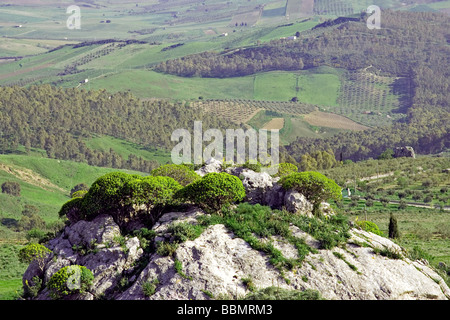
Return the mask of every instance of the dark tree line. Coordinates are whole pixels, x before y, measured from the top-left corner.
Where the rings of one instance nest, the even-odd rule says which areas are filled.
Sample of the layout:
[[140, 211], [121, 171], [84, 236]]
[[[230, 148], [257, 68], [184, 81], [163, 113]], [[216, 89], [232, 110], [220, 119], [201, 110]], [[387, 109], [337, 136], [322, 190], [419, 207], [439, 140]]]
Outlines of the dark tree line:
[[202, 77], [212, 77], [219, 78], [244, 76], [264, 71], [281, 70], [291, 71], [303, 69], [304, 65], [301, 57], [293, 53], [289, 55], [285, 52], [274, 46], [267, 47], [255, 48], [251, 50], [246, 50], [224, 54], [219, 54], [215, 52], [205, 52], [173, 60], [164, 61], [154, 67], [156, 71], [187, 77], [199, 76]]
[[204, 114], [182, 103], [159, 100], [149, 101], [138, 100], [129, 93], [110, 94], [104, 90], [96, 91], [88, 91], [71, 88], [65, 89], [44, 85], [27, 88], [13, 87], [0, 87], [0, 153], [16, 152], [21, 145], [28, 151], [32, 148], [45, 149], [47, 157], [82, 162], [86, 162], [91, 165], [130, 169], [147, 172], [160, 165], [155, 161], [147, 160], [132, 154], [125, 158], [118, 154], [115, 150], [101, 151], [89, 148], [85, 141], [95, 135], [107, 135], [138, 144], [145, 148], [169, 150], [176, 144], [170, 140], [174, 129], [184, 128], [192, 132], [194, 120], [202, 121], [203, 128], [234, 128], [236, 125], [209, 114]]

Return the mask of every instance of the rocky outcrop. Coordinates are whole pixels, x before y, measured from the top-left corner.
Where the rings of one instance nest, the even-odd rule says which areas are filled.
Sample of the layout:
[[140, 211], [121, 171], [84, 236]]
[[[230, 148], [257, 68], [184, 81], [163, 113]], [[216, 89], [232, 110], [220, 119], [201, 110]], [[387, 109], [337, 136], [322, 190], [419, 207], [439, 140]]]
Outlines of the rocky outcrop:
[[[63, 267], [71, 265], [82, 265], [91, 270], [94, 276], [94, 282], [89, 292], [83, 295], [83, 299], [87, 300], [101, 297], [106, 294], [110, 294], [116, 290], [122, 277], [133, 272], [135, 263], [142, 257], [143, 252], [137, 237], [127, 238], [121, 235], [119, 227], [110, 215], [101, 215], [90, 221], [80, 221], [66, 228], [60, 236], [50, 241], [47, 246], [53, 253], [49, 258], [43, 270], [38, 270], [32, 263], [25, 273], [23, 279], [24, 284], [31, 281], [34, 276], [43, 277], [43, 284], [47, 284], [53, 274]], [[37, 299], [50, 299], [49, 291], [45, 289], [38, 295]]]
[[306, 198], [304, 195], [296, 191], [292, 190], [285, 192], [284, 199], [285, 209], [291, 212], [300, 213], [306, 215], [310, 217], [312, 216], [313, 206]]
[[[242, 298], [249, 292], [242, 279], [250, 278], [257, 289], [276, 285], [281, 288], [301, 290], [310, 289], [318, 290], [325, 299], [358, 299], [362, 300], [381, 299], [450, 299], [450, 290], [440, 276], [424, 261], [412, 261], [405, 257], [403, 249], [388, 239], [357, 229], [351, 229], [351, 237], [346, 245], [329, 250], [322, 250], [318, 241], [295, 226], [291, 227], [292, 234], [305, 240], [307, 244], [316, 249], [318, 253], [310, 253], [300, 268], [285, 272], [283, 278], [278, 270], [271, 265], [267, 255], [254, 249], [242, 239], [237, 237], [222, 224], [210, 225], [197, 239], [180, 244], [172, 256], [161, 256], [154, 252], [143, 260], [143, 252], [137, 237], [125, 238], [119, 245], [117, 237], [122, 237], [118, 227], [109, 216], [101, 216], [89, 222], [82, 221], [66, 229], [62, 235], [48, 243], [54, 254], [44, 267], [45, 282], [61, 267], [73, 264], [84, 265], [94, 273], [95, 280], [91, 290], [82, 296], [83, 300], [104, 297], [120, 300], [161, 299], [165, 300], [178, 299]], [[170, 224], [185, 222], [196, 223], [198, 217], [205, 214], [197, 208], [184, 212], [171, 212], [163, 216], [153, 229], [156, 233], [155, 241], [161, 241], [168, 237], [167, 233]], [[295, 258], [298, 254], [296, 248], [277, 236], [268, 240], [287, 257]], [[153, 282], [156, 278], [157, 284], [153, 295], [144, 294], [144, 284]], [[31, 264], [24, 277], [28, 279], [40, 274]], [[398, 257], [393, 259], [380, 254], [383, 250], [395, 253]], [[36, 299], [50, 299], [45, 288]], [[138, 261], [147, 261], [143, 268], [137, 269]], [[175, 261], [182, 267], [182, 274], [175, 267]], [[121, 282], [127, 283], [127, 287], [120, 290]]]
[[[241, 298], [250, 293], [241, 279], [250, 278], [256, 288], [265, 288], [271, 286], [300, 290], [311, 289], [318, 290], [324, 298], [341, 300], [352, 299], [366, 300], [385, 299], [450, 299], [450, 290], [438, 274], [434, 272], [425, 261], [411, 261], [407, 258], [393, 259], [377, 254], [375, 250], [387, 250], [402, 255], [403, 249], [388, 239], [361, 230], [353, 229], [352, 236], [346, 246], [329, 250], [318, 250], [318, 253], [308, 255], [301, 268], [285, 273], [285, 277], [289, 280], [289, 284], [280, 276], [280, 272], [269, 263], [266, 255], [251, 248], [249, 244], [228, 231], [223, 225], [213, 225], [203, 232], [201, 236], [193, 241], [187, 241], [179, 246], [173, 257], [162, 257], [153, 254], [150, 262], [130, 288], [116, 298], [119, 299], [209, 299], [210, 296], [224, 298]], [[280, 239], [272, 239], [275, 245], [286, 257], [297, 257], [297, 250]], [[147, 297], [143, 294], [142, 285], [154, 279], [159, 279], [159, 284], [154, 295]], [[310, 236], [293, 226], [293, 234], [304, 239], [310, 246], [319, 247], [318, 242]], [[183, 266], [184, 277], [177, 273], [174, 267], [175, 259]]]
[[406, 147], [396, 147], [394, 150], [394, 156], [395, 158], [402, 157], [410, 157], [415, 158], [415, 153], [413, 148], [409, 146], [404, 146]]
[[205, 161], [205, 165], [203, 166], [199, 169], [195, 171], [198, 175], [203, 176], [207, 174], [207, 173], [216, 172], [221, 172], [222, 170], [222, 162], [214, 158], [211, 158]]
[[[50, 299], [49, 292], [45, 287], [52, 275], [64, 266], [82, 265], [91, 270], [94, 276], [94, 282], [87, 293], [70, 297], [74, 299], [156, 300], [225, 298], [230, 299], [241, 298], [250, 292], [242, 279], [250, 279], [254, 287], [261, 289], [272, 286], [288, 289], [301, 290], [311, 289], [319, 291], [323, 298], [340, 300], [411, 299], [450, 299], [450, 290], [444, 281], [430, 266], [426, 261], [411, 261], [400, 246], [388, 239], [354, 227], [350, 229], [351, 236], [345, 244], [330, 250], [322, 249], [320, 241], [293, 225], [289, 226], [292, 236], [303, 240], [312, 249], [300, 266], [281, 272], [271, 264], [268, 254], [254, 249], [244, 240], [238, 237], [222, 224], [209, 225], [197, 238], [178, 244], [171, 255], [165, 256], [158, 254], [157, 243], [167, 242], [173, 239], [172, 226], [181, 223], [199, 224], [199, 217], [209, 216], [194, 206], [183, 212], [167, 212], [152, 226], [153, 238], [146, 244], [132, 234], [125, 235], [111, 216], [102, 214], [91, 221], [79, 221], [66, 227], [60, 236], [48, 242], [47, 247], [54, 253], [45, 260], [43, 268], [34, 263], [30, 264], [23, 278], [24, 284], [33, 284], [33, 278], [38, 277], [43, 280], [43, 288], [34, 299]], [[243, 168], [237, 169], [227, 168], [228, 172], [240, 177], [247, 191], [247, 202], [269, 205], [275, 208], [283, 207], [295, 214], [311, 215], [312, 205], [302, 195], [292, 191], [284, 192], [277, 183], [278, 179]], [[286, 257], [294, 259], [298, 257], [298, 249], [280, 236], [273, 236], [262, 240], [269, 242]], [[321, 207], [322, 212], [332, 214], [331, 208], [324, 202]], [[153, 250], [145, 251], [150, 246]], [[150, 285], [154, 290], [147, 290]]]

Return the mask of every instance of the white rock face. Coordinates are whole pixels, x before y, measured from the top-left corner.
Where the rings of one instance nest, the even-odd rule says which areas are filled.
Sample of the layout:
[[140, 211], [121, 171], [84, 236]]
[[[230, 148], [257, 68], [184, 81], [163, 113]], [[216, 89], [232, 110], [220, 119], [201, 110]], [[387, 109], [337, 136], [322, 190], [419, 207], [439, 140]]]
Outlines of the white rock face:
[[[423, 261], [411, 261], [404, 256], [404, 250], [388, 239], [357, 229], [351, 229], [351, 237], [345, 246], [328, 250], [320, 249], [320, 242], [295, 226], [290, 227], [293, 235], [302, 239], [318, 252], [308, 254], [301, 267], [285, 272], [283, 279], [279, 271], [271, 265], [267, 255], [250, 247], [243, 239], [238, 238], [222, 224], [209, 226], [197, 239], [180, 244], [172, 257], [162, 257], [155, 253], [150, 256], [147, 265], [136, 273], [134, 267], [143, 254], [137, 237], [128, 238], [122, 246], [112, 243], [99, 243], [83, 254], [72, 249], [72, 245], [81, 244], [83, 240], [95, 238], [109, 241], [119, 230], [107, 216], [101, 216], [91, 221], [84, 221], [67, 228], [61, 236], [51, 241], [50, 249], [57, 253], [54, 259], [49, 259], [44, 269], [45, 283], [61, 267], [74, 264], [84, 265], [92, 271], [95, 277], [91, 291], [75, 299], [93, 299], [107, 293], [114, 299], [129, 300], [152, 299], [209, 299], [209, 296], [231, 299], [244, 297], [249, 292], [241, 279], [250, 278], [258, 290], [270, 286], [300, 290], [311, 289], [318, 290], [325, 299], [348, 300], [403, 299], [450, 299], [450, 290], [441, 277]], [[188, 212], [180, 213], [173, 212], [163, 216], [154, 229], [159, 239], [163, 239], [170, 224], [184, 222], [195, 223], [196, 217], [204, 213], [194, 208]], [[287, 257], [297, 258], [297, 249], [280, 237], [274, 237], [268, 240]], [[150, 296], [144, 295], [143, 284], [155, 279], [159, 281], [154, 294]], [[30, 279], [35, 275], [43, 275], [32, 263], [23, 278]], [[119, 281], [126, 276], [131, 285], [126, 290], [118, 291]], [[375, 252], [376, 248], [380, 252], [388, 250], [397, 254], [401, 259], [392, 259]], [[49, 299], [48, 291], [44, 289], [36, 299]], [[182, 267], [183, 276], [174, 269], [176, 259]], [[81, 225], [83, 230], [90, 230], [92, 237], [81, 232]], [[289, 279], [289, 284], [284, 280]]]
[[[244, 296], [246, 292], [241, 279], [253, 275], [258, 274], [258, 280], [264, 283], [276, 283], [279, 273], [272, 268], [267, 266], [267, 258], [259, 252], [254, 250], [242, 239], [236, 238], [222, 225], [214, 225], [209, 228], [198, 238], [194, 241], [188, 241], [180, 245], [173, 258], [153, 256], [152, 261], [142, 273], [134, 285], [117, 299], [141, 299], [145, 298], [142, 292], [142, 283], [158, 277], [160, 285], [156, 293], [150, 299], [207, 299], [208, 297], [202, 290], [211, 292], [214, 296], [223, 295], [229, 297]], [[183, 267], [183, 271], [189, 279], [184, 278], [174, 270], [174, 259], [178, 259]], [[267, 272], [261, 273], [261, 269]]]
[[[354, 299], [361, 300], [390, 299], [450, 299], [450, 291], [441, 278], [428, 266], [421, 262], [405, 259], [391, 259], [375, 253], [373, 248], [356, 245], [353, 243], [366, 243], [380, 249], [387, 248], [401, 253], [402, 249], [389, 240], [370, 233], [354, 229], [352, 238], [344, 249], [320, 250], [315, 254], [309, 254], [300, 269], [284, 273], [290, 281], [289, 285], [281, 277], [279, 272], [270, 264], [266, 255], [253, 249], [243, 240], [235, 237], [222, 225], [212, 225], [200, 237], [193, 241], [188, 241], [180, 245], [173, 258], [155, 255], [134, 284], [116, 299], [209, 299], [205, 292], [209, 292], [215, 297], [239, 298], [249, 293], [241, 279], [250, 277], [257, 288], [276, 286], [289, 289], [314, 289], [319, 291], [324, 298], [342, 300]], [[143, 294], [142, 284], [157, 278], [160, 282], [154, 295], [147, 297]], [[297, 251], [279, 239], [273, 239], [277, 247], [288, 257], [295, 257]], [[181, 262], [186, 278], [177, 273], [174, 268], [174, 259]], [[307, 236], [311, 245], [318, 245], [313, 238]], [[333, 252], [340, 253], [347, 262], [336, 256]], [[353, 265], [357, 270], [352, 269], [349, 264]]]
[[207, 174], [207, 173], [216, 172], [221, 172], [222, 170], [222, 162], [214, 158], [209, 158], [211, 159], [206, 160], [204, 166], [197, 170], [195, 172], [201, 176], [203, 176]]
[[304, 195], [296, 191], [290, 190], [285, 193], [284, 199], [284, 203], [286, 210], [287, 210], [294, 213], [298, 213], [311, 217], [314, 215], [312, 213], [313, 209], [313, 205], [308, 201]]

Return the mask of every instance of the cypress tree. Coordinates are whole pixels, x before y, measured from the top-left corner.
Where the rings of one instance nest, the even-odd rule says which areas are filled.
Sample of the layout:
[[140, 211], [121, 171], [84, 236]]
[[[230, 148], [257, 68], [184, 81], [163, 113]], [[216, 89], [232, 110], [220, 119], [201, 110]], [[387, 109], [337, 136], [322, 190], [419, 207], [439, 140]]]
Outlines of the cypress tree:
[[397, 220], [391, 212], [390, 216], [389, 227], [389, 238], [393, 238], [392, 239], [401, 237], [400, 236], [400, 234], [398, 230]]

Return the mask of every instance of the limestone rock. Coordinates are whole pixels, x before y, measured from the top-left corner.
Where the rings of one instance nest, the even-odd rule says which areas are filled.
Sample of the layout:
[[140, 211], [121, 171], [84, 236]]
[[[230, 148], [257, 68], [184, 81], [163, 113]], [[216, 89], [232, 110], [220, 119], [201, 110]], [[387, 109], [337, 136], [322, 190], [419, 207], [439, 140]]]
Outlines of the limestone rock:
[[313, 205], [308, 201], [304, 195], [298, 192], [293, 190], [290, 190], [285, 193], [284, 200], [284, 205], [286, 209], [287, 210], [294, 213], [298, 213], [312, 217]]
[[[217, 298], [241, 298], [249, 292], [243, 283], [242, 278], [251, 278], [255, 286], [259, 289], [271, 286], [300, 290], [311, 289], [318, 290], [325, 299], [347, 300], [352, 299], [365, 300], [388, 299], [450, 299], [449, 290], [441, 278], [429, 267], [416, 261], [411, 261], [406, 258], [392, 259], [376, 253], [372, 247], [356, 245], [358, 239], [376, 247], [394, 250], [402, 250], [389, 240], [364, 231], [354, 229], [352, 240], [343, 248], [335, 248], [331, 250], [319, 250], [314, 254], [309, 254], [300, 268], [285, 273], [285, 277], [290, 280], [289, 284], [281, 277], [279, 272], [270, 263], [266, 255], [251, 248], [244, 240], [237, 238], [222, 225], [212, 225], [199, 238], [181, 244], [176, 251], [174, 257], [162, 257], [155, 254], [151, 257], [150, 262], [130, 288], [116, 298], [125, 300], [154, 299], [209, 299], [208, 293]], [[287, 257], [296, 258], [296, 249], [279, 238], [269, 239]], [[159, 283], [154, 294], [150, 296], [143, 295], [143, 284], [158, 279]], [[317, 245], [316, 240], [298, 230], [293, 235], [307, 238], [310, 245]], [[181, 265], [185, 277], [176, 272], [174, 266], [175, 258]], [[345, 261], [333, 253], [337, 252]]]
[[265, 204], [265, 193], [269, 191], [273, 186], [272, 178], [269, 174], [265, 173], [261, 173], [255, 172], [251, 170], [244, 170], [240, 173], [240, 177], [246, 191], [246, 201], [252, 204], [260, 203], [261, 204]]
[[[43, 270], [39, 270], [34, 264], [31, 263], [24, 275], [24, 281], [37, 276], [43, 279], [44, 286], [49, 281], [52, 275], [64, 266], [75, 265], [82, 265], [91, 270], [94, 276], [94, 282], [92, 286], [92, 290], [84, 295], [77, 297], [81, 299], [92, 299], [110, 291], [114, 291], [123, 274], [131, 272], [134, 267], [136, 262], [142, 257], [143, 251], [140, 247], [140, 243], [137, 237], [125, 239], [123, 244], [117, 243], [117, 239], [121, 237], [119, 227], [113, 220], [111, 216], [105, 215], [96, 217], [93, 221], [80, 221], [66, 228], [62, 234], [48, 243], [49, 249], [53, 251], [53, 254], [44, 266]], [[49, 299], [49, 295], [47, 290], [43, 290], [36, 299]]]
[[245, 201], [254, 204], [258, 203], [262, 205], [267, 205], [274, 209], [281, 209], [284, 203], [283, 199], [285, 191], [277, 182], [280, 178], [274, 178], [265, 172], [256, 172], [252, 170], [240, 167], [231, 167], [224, 170], [228, 173], [236, 176], [240, 178], [246, 191], [246, 196]]
[[195, 172], [201, 176], [203, 176], [207, 174], [207, 173], [216, 172], [221, 172], [222, 170], [222, 162], [214, 158], [209, 158], [211, 159], [206, 160], [204, 166], [197, 170]]
[[[244, 240], [237, 238], [222, 225], [213, 225], [203, 232], [201, 236], [194, 241], [187, 241], [179, 246], [174, 257], [161, 257], [157, 255], [152, 256], [152, 261], [142, 273], [133, 286], [122, 294], [118, 299], [146, 299], [142, 291], [142, 284], [146, 281], [150, 281], [158, 277], [159, 283], [156, 293], [149, 299], [193, 299], [198, 300], [209, 299], [205, 292], [209, 292], [216, 297], [221, 296], [230, 298], [243, 297], [247, 291], [241, 279], [251, 276], [263, 283], [277, 283], [279, 276], [279, 272], [269, 265], [265, 255], [251, 248]], [[183, 277], [174, 270], [174, 259], [178, 259], [183, 267], [183, 271], [187, 278]]]

